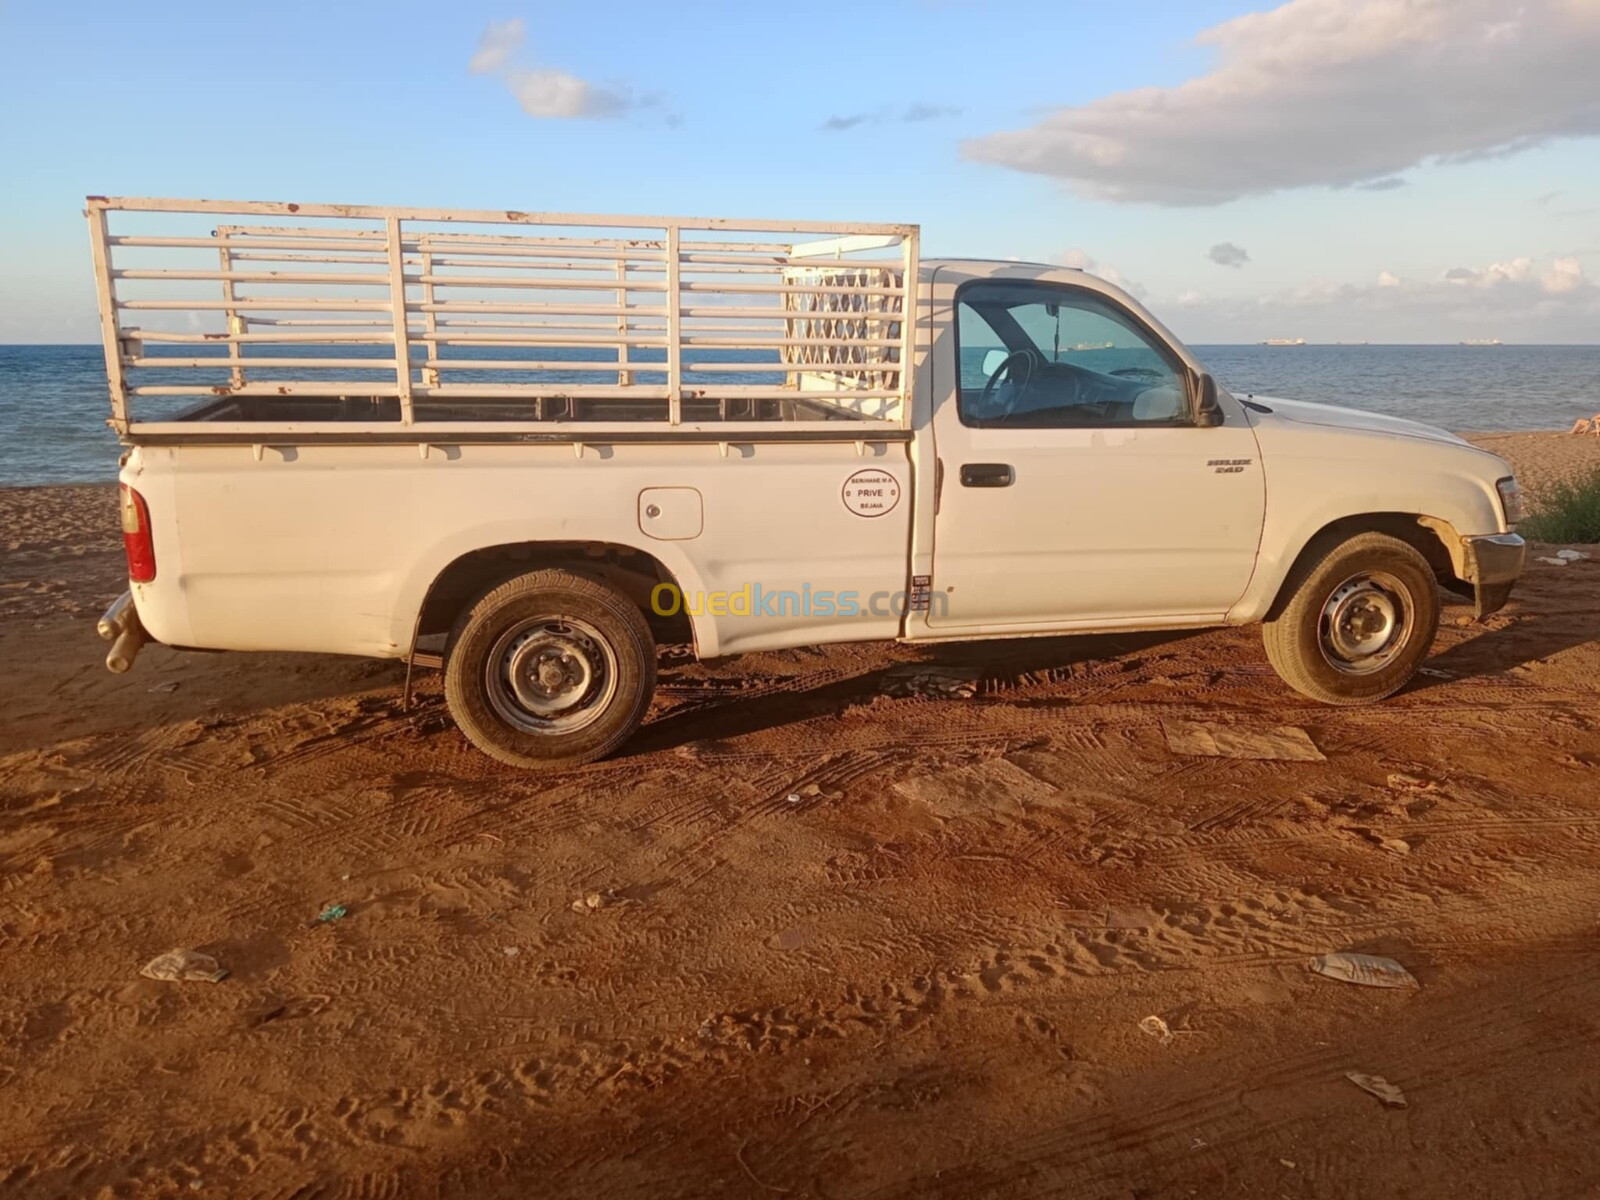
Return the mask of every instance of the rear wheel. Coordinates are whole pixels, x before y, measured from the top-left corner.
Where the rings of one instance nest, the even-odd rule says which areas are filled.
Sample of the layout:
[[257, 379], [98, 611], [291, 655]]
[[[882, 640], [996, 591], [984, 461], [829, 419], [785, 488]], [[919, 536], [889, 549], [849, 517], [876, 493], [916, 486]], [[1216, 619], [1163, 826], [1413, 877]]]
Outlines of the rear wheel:
[[1263, 637], [1269, 660], [1282, 679], [1302, 694], [1329, 704], [1352, 705], [1375, 702], [1394, 694], [1408, 683], [1428, 653], [1437, 631], [1440, 603], [1433, 569], [1416, 547], [1384, 533], [1357, 534], [1298, 568], [1287, 597], [1263, 625]]
[[521, 767], [578, 765], [607, 755], [635, 731], [648, 707], [655, 683], [655, 646], [640, 609], [610, 586], [567, 570], [545, 569], [514, 578], [484, 595], [461, 617], [452, 633], [445, 666], [445, 697], [454, 720], [474, 745], [501, 762]]

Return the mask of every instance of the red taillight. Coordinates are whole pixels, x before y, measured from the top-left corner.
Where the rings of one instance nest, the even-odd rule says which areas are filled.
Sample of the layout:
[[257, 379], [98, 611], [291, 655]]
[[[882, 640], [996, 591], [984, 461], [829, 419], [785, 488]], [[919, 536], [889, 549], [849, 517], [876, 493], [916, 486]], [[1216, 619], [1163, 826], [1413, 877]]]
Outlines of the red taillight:
[[142, 496], [124, 483], [120, 488], [120, 509], [129, 581], [136, 583], [149, 583], [156, 577], [156, 563], [148, 508]]

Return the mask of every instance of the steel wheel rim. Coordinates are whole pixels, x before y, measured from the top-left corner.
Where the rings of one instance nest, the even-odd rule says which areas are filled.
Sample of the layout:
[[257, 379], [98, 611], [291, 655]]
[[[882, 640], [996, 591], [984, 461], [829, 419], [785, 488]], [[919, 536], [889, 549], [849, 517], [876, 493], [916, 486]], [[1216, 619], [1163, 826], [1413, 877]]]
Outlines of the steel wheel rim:
[[500, 635], [484, 661], [485, 690], [491, 706], [502, 720], [525, 733], [550, 736], [574, 733], [597, 721], [619, 689], [617, 656], [605, 637], [591, 624], [571, 617], [543, 615], [517, 622]]
[[1355, 574], [1333, 589], [1319, 614], [1318, 643], [1324, 660], [1340, 673], [1359, 676], [1377, 673], [1392, 663], [1408, 644], [1414, 623], [1414, 607], [1409, 590], [1391, 573], [1378, 571]]

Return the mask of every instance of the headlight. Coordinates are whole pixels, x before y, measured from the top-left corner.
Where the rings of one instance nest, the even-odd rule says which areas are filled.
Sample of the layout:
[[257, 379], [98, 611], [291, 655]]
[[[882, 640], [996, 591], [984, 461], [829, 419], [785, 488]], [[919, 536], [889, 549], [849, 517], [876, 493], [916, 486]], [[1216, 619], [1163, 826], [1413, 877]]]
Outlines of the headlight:
[[1500, 498], [1507, 527], [1514, 527], [1526, 516], [1522, 492], [1514, 477], [1507, 477], [1497, 481], [1496, 485]]

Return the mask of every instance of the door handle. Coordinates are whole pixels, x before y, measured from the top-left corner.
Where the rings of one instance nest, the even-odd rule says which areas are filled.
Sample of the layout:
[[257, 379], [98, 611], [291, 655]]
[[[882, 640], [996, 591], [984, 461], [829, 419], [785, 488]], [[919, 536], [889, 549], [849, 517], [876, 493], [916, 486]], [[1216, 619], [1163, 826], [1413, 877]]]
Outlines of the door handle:
[[1006, 487], [1011, 485], [1015, 478], [1012, 466], [1008, 464], [988, 463], [971, 463], [960, 466], [960, 481], [963, 487]]

